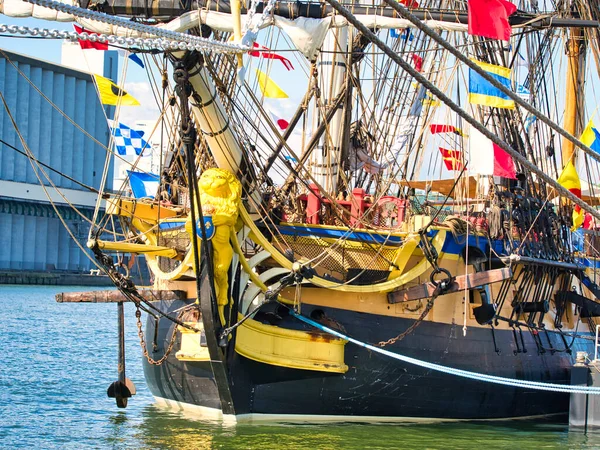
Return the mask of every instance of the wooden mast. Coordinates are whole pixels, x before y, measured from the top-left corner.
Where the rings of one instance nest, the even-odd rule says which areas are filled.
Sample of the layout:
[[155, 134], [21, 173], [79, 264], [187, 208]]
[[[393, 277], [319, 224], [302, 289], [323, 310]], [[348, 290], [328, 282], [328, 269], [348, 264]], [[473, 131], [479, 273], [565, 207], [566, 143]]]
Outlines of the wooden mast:
[[[583, 99], [580, 91], [584, 87], [580, 79], [584, 73], [585, 55], [584, 46], [584, 36], [582, 28], [573, 28], [568, 31], [569, 37], [566, 46], [566, 51], [568, 62], [567, 69], [566, 92], [566, 101], [565, 108], [564, 129], [572, 135], [579, 136], [582, 131], [581, 108], [583, 105]], [[576, 154], [574, 144], [566, 139], [563, 139], [562, 152], [562, 159], [563, 167], [570, 160], [575, 163]]]

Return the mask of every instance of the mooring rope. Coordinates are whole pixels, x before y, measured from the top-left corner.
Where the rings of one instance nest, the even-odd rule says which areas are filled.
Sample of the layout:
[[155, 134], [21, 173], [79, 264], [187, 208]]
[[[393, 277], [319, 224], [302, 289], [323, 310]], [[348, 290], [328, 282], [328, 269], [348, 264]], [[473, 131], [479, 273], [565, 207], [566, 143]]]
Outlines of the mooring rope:
[[391, 358], [432, 370], [451, 375], [458, 376], [478, 381], [482, 381], [509, 386], [554, 392], [589, 394], [600, 395], [600, 387], [569, 385], [560, 385], [556, 384], [514, 379], [491, 375], [453, 368], [421, 360], [392, 352], [358, 340], [320, 324], [303, 315], [299, 314], [290, 308], [290, 314], [294, 317], [322, 331], [374, 352], [387, 356]]

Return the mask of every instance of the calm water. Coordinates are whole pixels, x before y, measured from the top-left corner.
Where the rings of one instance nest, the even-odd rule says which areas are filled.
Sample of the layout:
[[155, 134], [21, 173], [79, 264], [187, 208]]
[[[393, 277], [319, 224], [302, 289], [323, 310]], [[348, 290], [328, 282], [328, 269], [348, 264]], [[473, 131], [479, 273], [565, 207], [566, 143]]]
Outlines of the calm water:
[[566, 426], [546, 423], [516, 422], [490, 424], [470, 423], [432, 425], [376, 425], [348, 424], [315, 426], [303, 425], [247, 425], [227, 427], [195, 420], [156, 408], [144, 382], [132, 307], [126, 308], [128, 375], [139, 389], [126, 410], [119, 410], [112, 399], [106, 398], [106, 388], [116, 377], [116, 305], [76, 304], [56, 304], [54, 298], [55, 293], [68, 290], [75, 291], [88, 289], [74, 287], [0, 286], [0, 301], [3, 311], [0, 317], [0, 348], [2, 364], [0, 372], [0, 446], [4, 448], [26, 447], [39, 449], [66, 448], [280, 449], [450, 449], [516, 448], [533, 449], [561, 449], [600, 448], [600, 436], [569, 432]]

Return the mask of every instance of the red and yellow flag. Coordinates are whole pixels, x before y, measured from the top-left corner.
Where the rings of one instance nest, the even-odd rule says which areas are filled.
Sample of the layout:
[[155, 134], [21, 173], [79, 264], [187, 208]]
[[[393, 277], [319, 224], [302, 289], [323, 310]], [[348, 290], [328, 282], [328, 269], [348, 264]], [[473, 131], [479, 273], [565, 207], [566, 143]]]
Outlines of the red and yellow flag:
[[[575, 167], [572, 161], [569, 161], [565, 166], [557, 181], [562, 186], [579, 198], [581, 198], [581, 182]], [[584, 213], [579, 205], [575, 205], [573, 212], [573, 225], [572, 230], [575, 231], [584, 223]]]
[[442, 159], [445, 165], [448, 170], [453, 170], [458, 171], [463, 169], [462, 156], [462, 152], [458, 150], [451, 150], [440, 147], [439, 148], [442, 155]]

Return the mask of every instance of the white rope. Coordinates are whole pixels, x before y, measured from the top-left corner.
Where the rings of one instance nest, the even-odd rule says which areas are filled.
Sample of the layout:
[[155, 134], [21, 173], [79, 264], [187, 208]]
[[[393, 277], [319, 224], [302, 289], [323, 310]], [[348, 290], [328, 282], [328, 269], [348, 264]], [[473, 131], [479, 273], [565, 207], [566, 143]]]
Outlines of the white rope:
[[[35, 5], [70, 14], [76, 17], [92, 20], [111, 25], [115, 25], [123, 28], [152, 36], [163, 38], [162, 43], [166, 46], [168, 41], [176, 41], [178, 45], [177, 49], [184, 50], [204, 50], [222, 53], [244, 53], [250, 49], [241, 45], [229, 43], [220, 42], [204, 38], [140, 23], [119, 17], [66, 4], [52, 0], [25, 0]], [[125, 45], [139, 45], [133, 42], [139, 38], [121, 37], [125, 39]], [[107, 42], [101, 39], [108, 39], [112, 36], [100, 35], [95, 37], [100, 42]], [[94, 42], [94, 35], [88, 35], [88, 40]], [[128, 43], [131, 38], [132, 44]], [[64, 38], [72, 39], [69, 36]], [[168, 47], [168, 49], [173, 49], [173, 47]]]
[[332, 329], [324, 326], [306, 317], [301, 315], [290, 309], [290, 314], [300, 320], [310, 325], [327, 333], [377, 353], [408, 363], [447, 374], [479, 381], [482, 381], [514, 387], [555, 392], [589, 394], [600, 395], [600, 387], [589, 386], [563, 385], [548, 383], [514, 379], [473, 372], [449, 367], [424, 361], [403, 355], [394, 353], [379, 347], [359, 341]]

